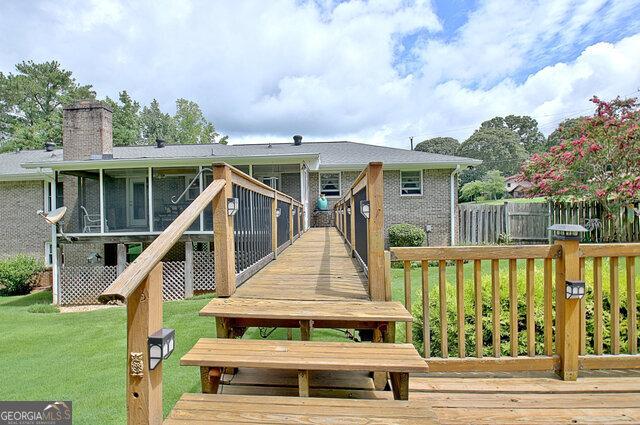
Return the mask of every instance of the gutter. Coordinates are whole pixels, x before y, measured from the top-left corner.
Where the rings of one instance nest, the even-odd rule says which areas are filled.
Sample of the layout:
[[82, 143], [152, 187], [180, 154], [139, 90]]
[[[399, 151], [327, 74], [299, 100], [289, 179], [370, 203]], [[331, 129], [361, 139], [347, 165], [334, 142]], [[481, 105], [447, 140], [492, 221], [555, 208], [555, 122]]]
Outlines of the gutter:
[[456, 209], [455, 207], [457, 194], [456, 179], [456, 175], [460, 172], [461, 168], [459, 164], [452, 172], [450, 178], [450, 212], [451, 226], [450, 224], [451, 232], [451, 246], [456, 245]]

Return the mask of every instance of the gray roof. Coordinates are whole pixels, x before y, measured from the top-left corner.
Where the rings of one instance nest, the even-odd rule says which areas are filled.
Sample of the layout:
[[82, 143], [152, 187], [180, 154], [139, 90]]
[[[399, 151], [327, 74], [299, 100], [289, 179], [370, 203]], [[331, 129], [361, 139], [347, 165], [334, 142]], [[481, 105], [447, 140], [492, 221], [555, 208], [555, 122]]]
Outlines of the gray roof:
[[54, 160], [58, 159], [51, 154], [56, 154], [62, 160], [62, 150], [57, 150], [54, 152], [47, 152], [43, 150], [28, 150], [16, 152], [12, 152], [0, 154], [0, 177], [5, 180], [12, 179], [20, 180], [33, 179], [40, 179], [43, 175], [36, 169], [25, 169], [21, 164], [28, 162], [41, 162]]
[[[277, 156], [300, 157], [316, 157], [319, 169], [361, 169], [369, 162], [382, 162], [387, 166], [409, 166], [442, 167], [469, 166], [478, 165], [481, 161], [474, 159], [444, 155], [345, 141], [332, 141], [328, 142], [304, 142], [297, 147], [292, 143], [255, 144], [224, 145], [218, 144], [194, 145], [167, 145], [160, 149], [155, 146], [144, 146], [113, 147], [113, 160], [126, 160], [198, 158], [206, 159], [245, 158], [250, 162], [250, 158]], [[34, 167], [50, 167], [62, 161], [62, 150], [58, 149], [53, 152], [37, 151], [28, 151], [0, 154], [0, 176], [34, 173]], [[21, 167], [23, 163], [27, 168]], [[87, 163], [93, 162], [87, 159]]]

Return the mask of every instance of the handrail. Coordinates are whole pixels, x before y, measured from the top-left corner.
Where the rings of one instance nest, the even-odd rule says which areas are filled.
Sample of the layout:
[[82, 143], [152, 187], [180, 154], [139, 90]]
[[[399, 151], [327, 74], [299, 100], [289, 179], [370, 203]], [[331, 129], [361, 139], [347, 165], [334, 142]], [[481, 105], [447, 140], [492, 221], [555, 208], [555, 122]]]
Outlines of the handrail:
[[[282, 200], [290, 204], [293, 204], [298, 206], [302, 206], [302, 202], [297, 200], [291, 196], [271, 187], [236, 168], [231, 167], [231, 172], [236, 178], [232, 178], [234, 183], [245, 187], [248, 189], [256, 191], [272, 198], [277, 194], [278, 199]], [[245, 186], [242, 181], [243, 180], [247, 181], [251, 184]]]
[[561, 252], [559, 245], [523, 245], [521, 246], [460, 246], [452, 247], [448, 246], [438, 247], [392, 247], [388, 250], [391, 252], [391, 260], [397, 261], [448, 260], [480, 260], [503, 259], [531, 259], [556, 258]]
[[200, 215], [203, 210], [209, 206], [214, 198], [225, 186], [225, 180], [214, 180], [149, 246], [134, 260], [98, 298], [99, 302], [104, 303], [113, 300], [125, 301], [139, 286], [179, 239], [182, 235]]
[[346, 202], [352, 195], [363, 188], [359, 187], [361, 182], [363, 187], [366, 187], [367, 182], [365, 178], [369, 170], [370, 166], [381, 166], [384, 164], [381, 162], [370, 162], [367, 167], [366, 167], [361, 171], [343, 197], [336, 201], [334, 208], [335, 209]]

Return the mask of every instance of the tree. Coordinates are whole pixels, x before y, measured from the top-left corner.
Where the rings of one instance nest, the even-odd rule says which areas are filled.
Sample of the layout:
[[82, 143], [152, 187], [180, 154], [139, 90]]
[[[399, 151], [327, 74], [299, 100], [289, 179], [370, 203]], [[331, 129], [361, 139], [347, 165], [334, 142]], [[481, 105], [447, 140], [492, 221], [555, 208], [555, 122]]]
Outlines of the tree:
[[416, 151], [419, 151], [433, 153], [447, 155], [456, 155], [460, 145], [459, 141], [454, 138], [448, 137], [436, 137], [434, 138], [428, 139], [418, 144], [415, 148]]
[[555, 146], [564, 141], [569, 142], [579, 138], [585, 125], [585, 121], [589, 117], [578, 117], [576, 118], [571, 118], [563, 120], [553, 132], [548, 136], [545, 150], [548, 150], [551, 146]]
[[[219, 135], [216, 131], [213, 123], [207, 120], [198, 104], [192, 101], [181, 98], [176, 101], [176, 113], [174, 117], [177, 129], [177, 142], [181, 144], [191, 144], [200, 143], [205, 144], [212, 143], [216, 143], [216, 139]], [[223, 143], [226, 144], [227, 136], [223, 137]]]
[[460, 177], [460, 181], [463, 185], [474, 180], [481, 180], [489, 170], [498, 170], [504, 175], [511, 175], [517, 173], [520, 169], [521, 165], [528, 156], [525, 150], [520, 143], [518, 135], [509, 129], [503, 128], [481, 128], [472, 133], [474, 134], [465, 141], [461, 145], [457, 155], [480, 159], [484, 162], [474, 169], [464, 171]]
[[531, 159], [523, 168], [523, 176], [533, 184], [531, 194], [553, 197], [595, 201], [601, 205], [607, 215], [618, 225], [614, 225], [615, 237], [619, 239], [619, 213], [621, 207], [640, 200], [640, 105], [636, 99], [616, 99], [608, 103], [594, 96], [591, 101], [597, 106], [594, 115], [583, 120], [579, 136], [570, 141], [563, 141], [552, 147], [545, 153], [533, 155]]
[[142, 142], [141, 131], [140, 104], [132, 99], [126, 91], [119, 92], [119, 103], [107, 97], [104, 102], [111, 107], [113, 112], [112, 123], [113, 121], [113, 142], [114, 146], [125, 146], [138, 144]]
[[475, 180], [465, 184], [461, 190], [461, 200], [466, 201], [474, 201], [490, 199], [493, 200], [503, 198], [505, 193], [505, 179], [498, 170], [492, 170], [487, 172], [482, 180]]
[[36, 63], [32, 61], [26, 61], [16, 65], [17, 74], [0, 75], [0, 130], [7, 141], [3, 145], [3, 150], [14, 149], [39, 149], [48, 141], [62, 142], [62, 106], [83, 99], [95, 99], [95, 93], [90, 85], [79, 85], [72, 76], [72, 73], [61, 68], [59, 63], [55, 61]]
[[509, 129], [518, 135], [520, 144], [530, 154], [544, 151], [546, 146], [546, 140], [544, 136], [539, 130], [537, 121], [533, 118], [528, 116], [523, 116], [509, 115], [505, 117], [496, 117], [482, 123], [480, 128]]
[[143, 140], [148, 144], [153, 144], [159, 138], [173, 144], [177, 139], [176, 134], [177, 130], [173, 118], [168, 114], [162, 112], [158, 101], [154, 98], [149, 107], [145, 106], [140, 115], [140, 123]]

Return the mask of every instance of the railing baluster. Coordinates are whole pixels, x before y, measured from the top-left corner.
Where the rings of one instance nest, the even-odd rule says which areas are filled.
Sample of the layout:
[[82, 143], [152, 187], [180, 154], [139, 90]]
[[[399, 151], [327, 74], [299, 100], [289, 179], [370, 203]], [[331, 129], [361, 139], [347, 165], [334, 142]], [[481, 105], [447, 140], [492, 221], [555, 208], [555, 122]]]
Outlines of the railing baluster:
[[543, 261], [544, 271], [543, 270], [544, 290], [543, 298], [544, 300], [544, 309], [543, 313], [544, 317], [544, 351], [545, 355], [550, 356], [553, 354], [553, 289], [553, 280], [552, 273], [553, 259], [549, 258], [545, 258]]
[[628, 320], [627, 324], [628, 332], [628, 350], [629, 354], [637, 354], [637, 312], [636, 308], [637, 304], [636, 299], [635, 270], [635, 257], [631, 256], [626, 257], [626, 267], [627, 289], [627, 310]]
[[534, 284], [535, 260], [530, 258], [526, 262], [526, 315], [527, 337], [527, 348], [528, 356], [535, 356], [535, 329], [534, 306]]
[[619, 264], [618, 257], [610, 257], [609, 263], [610, 269], [610, 291], [611, 303], [610, 301], [611, 309], [611, 354], [620, 354], [620, 339], [619, 316], [619, 273], [618, 266]]
[[429, 292], [429, 263], [426, 259], [421, 262], [422, 280], [422, 303], [423, 313], [423, 337], [424, 357], [429, 359], [431, 350], [430, 347], [430, 315]]
[[448, 322], [447, 313], [446, 286], [446, 261], [440, 260], [438, 264], [439, 272], [439, 297], [440, 319], [441, 344], [442, 358], [448, 358], [448, 331], [447, 320]]
[[465, 345], [465, 324], [464, 301], [464, 262], [461, 260], [456, 260], [456, 292], [457, 320], [459, 358], [464, 358], [466, 354]]
[[[403, 265], [404, 271], [404, 284], [405, 308], [410, 312], [412, 311], [411, 290], [412, 286], [411, 277], [411, 261], [404, 261]], [[405, 322], [405, 339], [407, 343], [412, 343], [413, 341], [412, 329], [411, 322]]]
[[476, 259], [474, 262], [474, 271], [475, 305], [475, 335], [476, 357], [480, 358], [483, 357], [483, 335], [482, 310], [483, 306], [482, 295], [481, 261], [481, 260]]
[[595, 257], [593, 260], [593, 270], [594, 292], [594, 317], [595, 321], [594, 328], [594, 353], [597, 355], [603, 355], [603, 331], [604, 327], [603, 322], [603, 303], [602, 280], [602, 257]]
[[500, 283], [499, 260], [495, 259], [491, 260], [492, 277], [492, 314], [493, 336], [493, 351], [494, 357], [500, 357], [501, 353], [501, 342], [500, 303]]
[[509, 259], [509, 289], [510, 335], [510, 354], [513, 358], [518, 356], [518, 299], [517, 276], [517, 259]]

